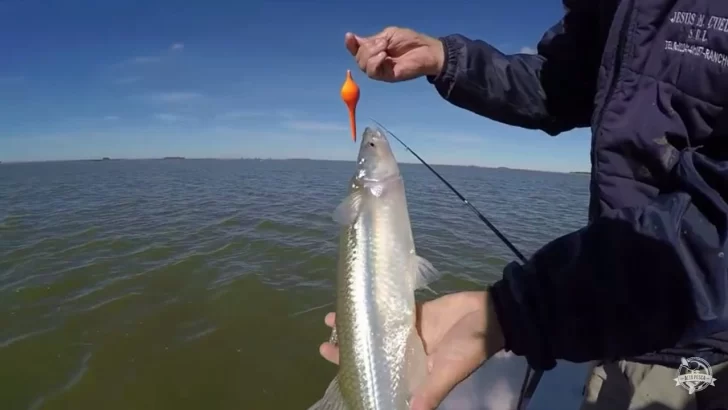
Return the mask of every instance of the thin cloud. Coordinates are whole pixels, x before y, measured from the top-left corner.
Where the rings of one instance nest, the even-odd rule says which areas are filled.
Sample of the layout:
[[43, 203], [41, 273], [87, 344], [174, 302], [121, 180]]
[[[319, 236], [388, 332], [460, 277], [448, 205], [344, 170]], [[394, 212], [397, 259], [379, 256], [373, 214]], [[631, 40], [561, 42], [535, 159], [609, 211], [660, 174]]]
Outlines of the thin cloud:
[[114, 79], [114, 83], [119, 84], [125, 85], [126, 84], [130, 84], [138, 82], [143, 78], [139, 76], [129, 76], [127, 77], [122, 77], [115, 80]]
[[285, 123], [285, 127], [298, 131], [317, 131], [321, 132], [334, 131], [345, 131], [349, 128], [344, 124], [333, 122], [311, 121], [289, 121]]
[[195, 92], [177, 91], [179, 92], [165, 92], [151, 93], [144, 96], [144, 98], [148, 100], [153, 102], [166, 103], [176, 103], [185, 102], [198, 99], [203, 95]]
[[284, 110], [269, 110], [247, 109], [240, 110], [234, 110], [220, 113], [214, 117], [219, 120], [243, 119], [267, 117], [276, 119], [280, 121], [285, 121], [287, 125], [294, 126], [298, 125], [304, 128], [308, 126], [310, 128], [315, 128], [312, 122], [298, 122], [297, 120], [305, 119], [307, 116], [304, 112], [282, 109]]
[[153, 115], [155, 118], [161, 121], [168, 122], [176, 122], [180, 121], [184, 119], [184, 117], [176, 114], [166, 113], [158, 113]]
[[283, 109], [285, 110], [277, 110], [274, 114], [288, 120], [294, 120], [297, 118], [305, 117], [305, 114], [303, 112], [294, 110], [287, 110]]
[[397, 135], [402, 137], [406, 140], [413, 138], [422, 141], [455, 142], [461, 144], [477, 144], [486, 141], [489, 137], [476, 133], [472, 133], [452, 131], [445, 129], [432, 129], [424, 128], [420, 125], [410, 124], [395, 124], [386, 126]]
[[482, 136], [472, 134], [454, 133], [445, 133], [447, 134], [440, 135], [438, 139], [443, 140], [442, 137], [446, 141], [455, 142], [464, 144], [468, 144], [481, 143], [487, 139]]
[[520, 49], [520, 53], [525, 54], [537, 54], [537, 50], [534, 48], [527, 46], [525, 46]]
[[270, 114], [264, 111], [250, 110], [239, 110], [237, 111], [232, 111], [223, 113], [216, 116], [216, 118], [221, 119], [232, 119], [249, 118], [264, 117]]
[[121, 63], [121, 65], [146, 65], [151, 64], [158, 63], [162, 61], [172, 52], [181, 52], [185, 47], [183, 43], [174, 43], [168, 47], [165, 51], [157, 55], [152, 55], [136, 56], [126, 60]]
[[147, 64], [160, 62], [162, 58], [159, 56], [139, 56], [137, 57], [131, 58], [129, 62], [133, 64]]

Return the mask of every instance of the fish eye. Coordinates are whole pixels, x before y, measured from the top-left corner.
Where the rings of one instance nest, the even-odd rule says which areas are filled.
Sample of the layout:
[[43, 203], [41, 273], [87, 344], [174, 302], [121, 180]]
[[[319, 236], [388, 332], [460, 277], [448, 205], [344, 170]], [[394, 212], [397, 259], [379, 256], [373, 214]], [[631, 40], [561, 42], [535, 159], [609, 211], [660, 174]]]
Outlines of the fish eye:
[[373, 147], [376, 145], [372, 142], [371, 142], [368, 144], [372, 147]]

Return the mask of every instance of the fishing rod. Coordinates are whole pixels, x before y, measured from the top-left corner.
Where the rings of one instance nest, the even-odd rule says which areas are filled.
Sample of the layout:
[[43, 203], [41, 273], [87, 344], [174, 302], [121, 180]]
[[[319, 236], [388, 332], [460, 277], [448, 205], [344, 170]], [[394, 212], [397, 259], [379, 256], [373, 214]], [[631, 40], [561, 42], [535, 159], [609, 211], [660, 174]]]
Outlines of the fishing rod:
[[[394, 138], [408, 151], [412, 154], [437, 177], [487, 226], [514, 254], [521, 262], [526, 263], [526, 259], [522, 253], [516, 248], [510, 240], [506, 237], [473, 205], [455, 188], [443, 177], [405, 143], [393, 133], [383, 125], [374, 119], [369, 119], [378, 125]], [[543, 374], [543, 371], [534, 371], [529, 364], [521, 388], [517, 409], [522, 409], [523, 401], [532, 397]]]

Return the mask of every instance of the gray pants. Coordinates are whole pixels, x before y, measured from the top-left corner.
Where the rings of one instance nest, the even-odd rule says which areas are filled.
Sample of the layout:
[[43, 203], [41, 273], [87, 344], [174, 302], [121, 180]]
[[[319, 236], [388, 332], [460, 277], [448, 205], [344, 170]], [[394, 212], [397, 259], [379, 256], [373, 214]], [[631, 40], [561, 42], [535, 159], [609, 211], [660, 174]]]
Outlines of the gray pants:
[[676, 385], [677, 369], [655, 365], [648, 365], [625, 361], [598, 364], [588, 373], [581, 410], [728, 410], [728, 362], [712, 367], [715, 386], [709, 386], [701, 391], [689, 394], [687, 389]]

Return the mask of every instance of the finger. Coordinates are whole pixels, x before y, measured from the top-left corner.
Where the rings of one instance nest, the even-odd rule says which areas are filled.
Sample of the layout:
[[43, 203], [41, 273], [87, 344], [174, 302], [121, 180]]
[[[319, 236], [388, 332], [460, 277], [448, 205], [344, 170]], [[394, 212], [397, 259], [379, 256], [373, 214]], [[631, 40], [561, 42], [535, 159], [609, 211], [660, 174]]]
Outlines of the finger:
[[348, 51], [349, 51], [352, 56], [356, 56], [360, 46], [359, 45], [358, 37], [355, 34], [348, 32], [345, 35], [345, 44]]
[[392, 76], [398, 80], [402, 80], [402, 81], [411, 79], [416, 76], [416, 68], [409, 62], [405, 60], [401, 59], [392, 58], [388, 59], [389, 63], [392, 68]]
[[374, 78], [380, 78], [382, 74], [382, 64], [387, 56], [387, 55], [383, 50], [369, 59], [366, 64], [366, 72], [369, 77]]
[[324, 321], [326, 325], [333, 328], [335, 324], [335, 312], [330, 312], [325, 316], [325, 320]]
[[380, 53], [385, 52], [387, 45], [387, 41], [382, 38], [373, 38], [369, 39], [360, 39], [359, 42], [360, 47], [356, 55], [356, 59], [359, 66], [362, 71], [367, 71], [367, 65], [370, 59]]
[[338, 347], [330, 343], [326, 342], [320, 345], [319, 352], [322, 357], [328, 361], [337, 365], [339, 364], [339, 351]]

